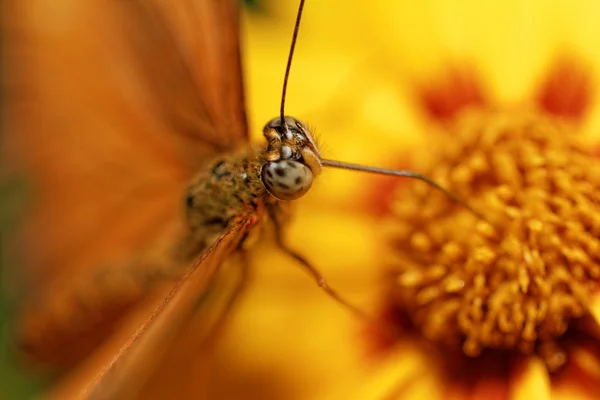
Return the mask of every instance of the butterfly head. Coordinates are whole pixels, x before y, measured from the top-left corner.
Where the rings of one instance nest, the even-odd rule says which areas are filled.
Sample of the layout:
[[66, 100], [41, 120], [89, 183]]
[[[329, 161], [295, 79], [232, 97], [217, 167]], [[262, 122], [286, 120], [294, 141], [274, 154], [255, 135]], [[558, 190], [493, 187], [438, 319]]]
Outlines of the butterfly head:
[[295, 200], [304, 195], [310, 188], [314, 177], [320, 174], [322, 166], [322, 158], [315, 141], [308, 128], [300, 121], [292, 117], [285, 117], [285, 123], [278, 117], [273, 119], [265, 125], [263, 132], [268, 144], [265, 156], [266, 161], [261, 170], [261, 176], [264, 186], [271, 195], [281, 200]]

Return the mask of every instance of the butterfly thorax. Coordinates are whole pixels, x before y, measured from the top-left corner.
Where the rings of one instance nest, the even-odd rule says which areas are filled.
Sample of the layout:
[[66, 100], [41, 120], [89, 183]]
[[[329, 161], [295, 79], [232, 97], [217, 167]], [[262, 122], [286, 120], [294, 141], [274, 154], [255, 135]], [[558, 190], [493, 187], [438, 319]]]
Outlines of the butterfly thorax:
[[186, 217], [189, 230], [187, 241], [187, 257], [192, 257], [200, 253], [208, 246], [237, 219], [251, 217], [262, 218], [264, 202], [276, 203], [278, 200], [269, 195], [261, 179], [261, 169], [266, 161], [264, 156], [267, 148], [263, 145], [250, 147], [242, 151], [224, 155], [209, 163], [206, 169], [199, 173], [193, 178], [186, 195]]

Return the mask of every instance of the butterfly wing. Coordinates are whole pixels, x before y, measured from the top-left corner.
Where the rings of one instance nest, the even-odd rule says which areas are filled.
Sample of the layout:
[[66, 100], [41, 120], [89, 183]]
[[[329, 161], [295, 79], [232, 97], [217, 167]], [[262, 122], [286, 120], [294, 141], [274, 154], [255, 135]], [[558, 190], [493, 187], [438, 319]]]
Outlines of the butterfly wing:
[[[184, 1], [155, 0], [151, 1], [130, 0], [118, 2], [118, 14], [122, 19], [123, 35], [133, 42], [133, 55], [140, 65], [140, 72], [152, 86], [154, 93], [160, 93], [158, 111], [180, 131], [194, 138], [199, 137], [204, 143], [211, 142], [217, 150], [228, 150], [247, 139], [246, 115], [242, 87], [242, 74], [239, 47], [239, 25], [238, 10], [233, 0], [219, 1], [212, 0]], [[156, 62], [165, 56], [173, 62], [168, 63]]]
[[[244, 220], [235, 225], [216, 242], [192, 267], [191, 272], [181, 280], [157, 306], [151, 305], [152, 313], [138, 326], [140, 316], [134, 316], [127, 329], [114, 337], [80, 368], [46, 397], [50, 399], [101, 399], [134, 398], [138, 390], [142, 387], [161, 359], [161, 355], [165, 353], [167, 345], [172, 342], [179, 328], [195, 311], [199, 295], [205, 291], [207, 283], [215, 272], [224, 258], [237, 247], [240, 241], [256, 221]], [[136, 332], [130, 333], [133, 328]]]
[[[17, 252], [18, 268], [10, 269], [14, 276], [18, 270], [24, 283], [25, 297], [39, 292], [38, 304], [67, 309], [77, 299], [65, 295], [78, 276], [90, 276], [105, 267], [129, 258], [167, 232], [173, 237], [181, 227], [183, 198], [189, 178], [206, 159], [217, 152], [228, 150], [247, 140], [238, 38], [238, 7], [235, 0], [123, 0], [117, 1], [39, 0], [34, 3], [12, 0], [3, 3], [5, 45], [3, 59], [6, 89], [3, 107], [7, 119], [2, 134], [2, 172], [22, 176], [29, 185], [29, 207], [10, 249]], [[63, 320], [51, 327], [38, 325], [39, 346], [51, 346], [46, 358], [49, 363], [73, 362], [80, 354], [70, 357], [71, 346], [52, 346], [51, 341], [58, 338], [65, 345], [84, 336], [85, 322], [72, 319], [69, 312], [56, 312]], [[98, 323], [94, 307], [87, 307], [85, 316]], [[86, 346], [96, 343], [93, 328], [86, 338]], [[60, 287], [61, 301], [52, 301]], [[82, 355], [88, 351], [73, 345]], [[77, 295], [89, 293], [85, 287]], [[103, 296], [90, 288], [94, 296]], [[84, 304], [95, 304], [93, 299]]]

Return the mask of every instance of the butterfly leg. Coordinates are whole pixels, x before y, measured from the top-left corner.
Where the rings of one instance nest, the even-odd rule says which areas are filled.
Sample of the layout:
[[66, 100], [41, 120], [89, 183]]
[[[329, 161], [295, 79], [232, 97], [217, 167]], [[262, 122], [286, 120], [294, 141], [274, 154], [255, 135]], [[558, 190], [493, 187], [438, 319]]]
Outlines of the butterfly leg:
[[240, 275], [236, 283], [219, 314], [207, 333], [205, 338], [201, 341], [202, 345], [208, 346], [213, 345], [219, 334], [222, 331], [228, 320], [234, 311], [247, 288], [248, 284], [251, 280], [251, 268], [248, 255], [245, 251], [240, 251], [239, 253], [241, 260], [240, 270]]
[[336, 301], [346, 308], [362, 318], [366, 318], [366, 314], [361, 310], [347, 301], [336, 291], [330, 287], [323, 275], [302, 256], [287, 246], [284, 240], [284, 236], [281, 219], [284, 214], [277, 204], [267, 204], [266, 206], [269, 217], [273, 224], [275, 231], [275, 238], [277, 246], [284, 252], [297, 261], [315, 280], [320, 288]]

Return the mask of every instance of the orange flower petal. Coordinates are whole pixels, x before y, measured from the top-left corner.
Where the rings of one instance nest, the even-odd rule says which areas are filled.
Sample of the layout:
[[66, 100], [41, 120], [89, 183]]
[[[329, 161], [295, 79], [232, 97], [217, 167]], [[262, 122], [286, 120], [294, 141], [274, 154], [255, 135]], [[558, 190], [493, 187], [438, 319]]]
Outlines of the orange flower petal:
[[[372, 178], [371, 182], [369, 182], [370, 190], [366, 190], [364, 197], [365, 208], [374, 215], [380, 217], [388, 214], [395, 198], [396, 191], [403, 185], [407, 183], [408, 179], [400, 179], [395, 176], [389, 176], [379, 175]], [[410, 161], [410, 155], [409, 154], [398, 157], [401, 162], [397, 162], [389, 168], [395, 169], [409, 169]]]
[[444, 393], [444, 400], [464, 400], [468, 398], [468, 393], [467, 388], [461, 385], [452, 385], [450, 386], [445, 388]]
[[550, 378], [546, 366], [542, 360], [536, 357], [526, 357], [519, 364], [510, 381], [510, 400], [528, 400], [534, 398], [537, 400], [550, 400], [551, 394]]
[[540, 107], [546, 111], [554, 115], [574, 120], [579, 120], [583, 118], [590, 107], [593, 99], [593, 85], [591, 73], [589, 69], [582, 61], [571, 55], [572, 56], [563, 56], [559, 59], [555, 61], [550, 70], [537, 95], [537, 102]]
[[445, 122], [453, 119], [462, 111], [470, 107], [487, 105], [488, 101], [485, 96], [485, 92], [479, 78], [475, 72], [467, 67], [455, 67], [457, 66], [446, 69], [445, 74], [429, 83], [422, 85], [417, 89], [418, 93], [418, 97], [424, 109], [429, 115], [433, 119], [441, 122]]
[[509, 392], [507, 382], [500, 377], [492, 376], [491, 377], [483, 376], [474, 386], [468, 399], [471, 400], [509, 400]]

